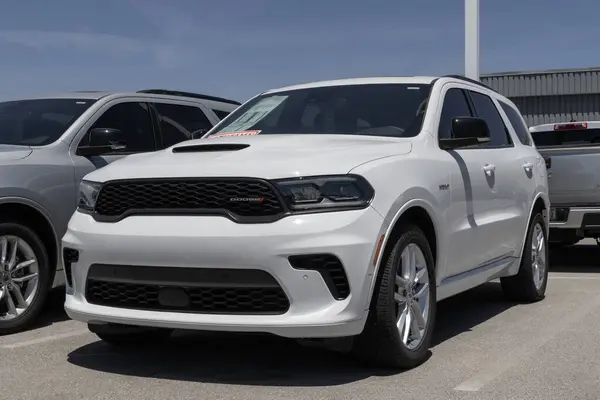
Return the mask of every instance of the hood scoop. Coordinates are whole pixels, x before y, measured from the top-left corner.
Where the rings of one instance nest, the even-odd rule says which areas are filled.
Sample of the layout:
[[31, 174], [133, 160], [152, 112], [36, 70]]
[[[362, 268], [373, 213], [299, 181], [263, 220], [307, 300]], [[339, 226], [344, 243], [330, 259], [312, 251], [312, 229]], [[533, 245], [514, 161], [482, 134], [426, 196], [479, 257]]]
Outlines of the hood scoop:
[[250, 146], [249, 144], [241, 144], [224, 143], [220, 144], [199, 144], [184, 146], [177, 147], [173, 148], [172, 153], [193, 153], [210, 152], [231, 151], [235, 151], [244, 149]]

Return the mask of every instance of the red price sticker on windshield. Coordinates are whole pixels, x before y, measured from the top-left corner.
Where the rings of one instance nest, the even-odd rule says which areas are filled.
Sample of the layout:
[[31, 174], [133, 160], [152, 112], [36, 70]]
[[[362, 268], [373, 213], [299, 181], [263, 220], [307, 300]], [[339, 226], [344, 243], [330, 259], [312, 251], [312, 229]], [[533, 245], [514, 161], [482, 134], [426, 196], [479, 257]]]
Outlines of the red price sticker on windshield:
[[257, 135], [262, 131], [258, 130], [249, 130], [245, 131], [233, 132], [228, 132], [220, 133], [209, 136], [209, 138], [225, 137], [240, 136], [252, 136]]

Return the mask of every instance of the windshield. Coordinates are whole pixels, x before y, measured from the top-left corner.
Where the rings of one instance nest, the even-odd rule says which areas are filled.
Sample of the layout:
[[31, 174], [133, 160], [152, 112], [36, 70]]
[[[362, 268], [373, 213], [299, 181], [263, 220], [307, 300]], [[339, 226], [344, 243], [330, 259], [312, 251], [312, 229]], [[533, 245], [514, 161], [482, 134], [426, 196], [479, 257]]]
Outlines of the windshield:
[[536, 146], [541, 148], [546, 147], [570, 147], [581, 146], [600, 145], [600, 129], [581, 129], [579, 130], [568, 130], [556, 131], [534, 132], [531, 134]]
[[300, 89], [261, 95], [235, 110], [208, 136], [247, 134], [348, 134], [401, 137], [414, 137], [420, 132], [429, 94], [430, 84], [365, 84], [358, 85], [332, 86]]
[[21, 145], [42, 146], [55, 142], [82, 113], [86, 111], [96, 100], [86, 99], [35, 99], [33, 100], [25, 100], [0, 102], [0, 144]]

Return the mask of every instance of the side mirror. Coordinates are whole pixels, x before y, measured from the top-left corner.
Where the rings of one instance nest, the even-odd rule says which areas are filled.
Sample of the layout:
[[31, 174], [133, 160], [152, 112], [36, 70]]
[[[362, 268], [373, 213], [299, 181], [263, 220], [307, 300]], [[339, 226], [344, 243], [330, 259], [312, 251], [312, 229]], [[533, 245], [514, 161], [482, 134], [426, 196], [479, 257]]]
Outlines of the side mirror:
[[490, 140], [490, 132], [487, 123], [482, 118], [468, 117], [460, 117], [452, 119], [452, 138], [444, 138], [440, 139], [440, 145], [443, 149], [448, 150], [471, 146], [489, 142]]
[[94, 128], [88, 132], [88, 146], [80, 146], [77, 150], [77, 154], [83, 156], [93, 156], [100, 155], [117, 151], [122, 151], [127, 149], [127, 146], [123, 132], [118, 129], [110, 128]]

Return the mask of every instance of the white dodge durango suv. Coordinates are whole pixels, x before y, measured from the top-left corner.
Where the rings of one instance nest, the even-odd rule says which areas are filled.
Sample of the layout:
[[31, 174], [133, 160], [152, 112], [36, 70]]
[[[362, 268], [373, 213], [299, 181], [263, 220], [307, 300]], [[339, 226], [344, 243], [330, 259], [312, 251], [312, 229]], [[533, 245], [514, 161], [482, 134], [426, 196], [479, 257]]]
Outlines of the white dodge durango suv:
[[368, 78], [311, 83], [268, 91], [248, 100], [203, 137], [148, 154], [133, 155], [88, 174], [81, 185], [79, 207], [71, 219], [61, 245], [72, 256], [64, 267], [67, 282], [66, 311], [71, 318], [89, 323], [90, 330], [112, 345], [165, 339], [173, 329], [251, 332], [265, 332], [292, 338], [351, 338], [351, 353], [376, 365], [411, 368], [424, 361], [431, 341], [438, 301], [499, 277], [508, 297], [525, 302], [543, 300], [547, 282], [548, 193], [545, 162], [531, 143], [525, 144], [519, 136], [528, 129], [514, 103], [480, 83], [459, 76], [438, 77]]

